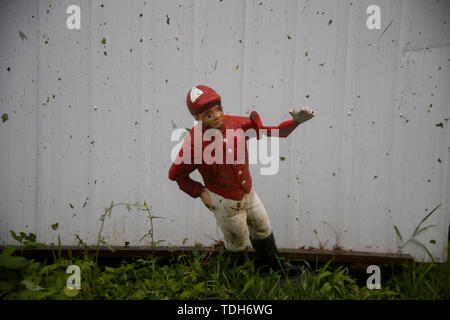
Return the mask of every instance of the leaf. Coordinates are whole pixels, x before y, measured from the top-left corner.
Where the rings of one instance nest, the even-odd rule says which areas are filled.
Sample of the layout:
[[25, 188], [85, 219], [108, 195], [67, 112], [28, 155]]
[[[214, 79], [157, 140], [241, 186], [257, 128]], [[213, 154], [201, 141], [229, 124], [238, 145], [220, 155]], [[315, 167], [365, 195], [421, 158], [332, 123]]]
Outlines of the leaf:
[[57, 269], [58, 269], [58, 265], [56, 264], [50, 264], [52, 265], [47, 265], [41, 268], [41, 270], [39, 272], [40, 275], [47, 274], [50, 272], [52, 272]]
[[116, 273], [117, 270], [115, 268], [107, 266], [105, 266], [105, 271], [108, 272], [112, 273]]
[[12, 290], [14, 287], [14, 282], [0, 281], [0, 291], [5, 292]]
[[328, 282], [326, 282], [322, 287], [319, 292], [324, 295], [325, 295], [332, 289], [330, 283]]
[[394, 229], [401, 242], [403, 242], [403, 240], [399, 231], [397, 227], [397, 226], [394, 225]]
[[415, 235], [418, 229], [419, 229], [423, 222], [427, 220], [434, 212], [435, 211], [442, 205], [440, 204], [438, 205], [432, 210], [430, 212], [427, 216], [424, 217], [416, 228], [414, 232], [413, 231], [413, 236]]
[[141, 300], [145, 298], [146, 296], [145, 291], [140, 289], [138, 290], [132, 295], [127, 299], [136, 300]]
[[51, 295], [52, 293], [53, 292], [39, 291], [21, 291], [16, 298], [18, 300], [39, 300], [44, 299]]
[[58, 229], [58, 225], [60, 224], [56, 223], [52, 225], [51, 224], [51, 228], [55, 231]]
[[4, 267], [8, 269], [16, 270], [21, 269], [28, 265], [28, 261], [26, 258], [22, 257], [16, 257], [4, 255], [0, 255], [0, 267]]
[[7, 121], [8, 119], [8, 114], [6, 113], [4, 113], [1, 117], [3, 123]]
[[251, 278], [251, 279], [247, 281], [242, 291], [241, 290], [241, 294], [242, 296], [245, 292], [249, 291], [248, 290], [253, 284], [255, 278]]
[[413, 233], [413, 237], [419, 234], [427, 229], [431, 227], [436, 227], [436, 225], [430, 225], [428, 226], [427, 226], [421, 229], [414, 234]]
[[144, 238], [148, 236], [149, 234], [148, 233], [146, 234], [140, 238], [139, 242], [141, 242]]
[[11, 233], [12, 238], [20, 242], [21, 242], [23, 238], [19, 237], [13, 230], [10, 230], [10, 235]]
[[11, 256], [12, 253], [18, 249], [16, 248], [18, 247], [10, 245], [12, 246], [7, 246], [0, 254], [0, 255]]
[[29, 240], [25, 241], [22, 243], [26, 246], [46, 246], [45, 244], [37, 242], [31, 241], [27, 241]]
[[[24, 233], [24, 239], [29, 241], [34, 242], [36, 241], [36, 235], [33, 233], [29, 233], [27, 236], [24, 232], [23, 235]], [[22, 235], [22, 232], [21, 233]]]
[[25, 286], [27, 290], [32, 291], [38, 291], [43, 290], [43, 288], [37, 285], [30, 280], [23, 280], [21, 283]]
[[424, 249], [427, 253], [431, 259], [434, 264], [435, 262], [435, 261], [433, 257], [429, 251], [424, 244], [423, 244], [417, 240], [415, 239], [411, 239], [411, 243], [412, 242], [418, 245]]
[[331, 273], [330, 271], [326, 271], [321, 273], [320, 273], [317, 278], [317, 279], [319, 283], [321, 279], [326, 277], [332, 274]]

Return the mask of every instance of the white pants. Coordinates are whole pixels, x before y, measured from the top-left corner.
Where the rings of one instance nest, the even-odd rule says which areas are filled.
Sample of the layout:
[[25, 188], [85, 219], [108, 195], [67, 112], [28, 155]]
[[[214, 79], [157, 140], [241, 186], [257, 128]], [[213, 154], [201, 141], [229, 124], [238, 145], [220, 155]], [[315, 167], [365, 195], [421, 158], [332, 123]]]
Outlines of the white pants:
[[212, 203], [210, 210], [214, 213], [216, 220], [224, 236], [225, 248], [230, 251], [236, 252], [245, 250], [248, 245], [249, 231], [250, 237], [254, 240], [259, 240], [268, 237], [271, 233], [271, 225], [266, 211], [260, 199], [252, 187], [249, 193], [245, 194], [241, 201], [237, 201], [225, 198], [208, 190]]

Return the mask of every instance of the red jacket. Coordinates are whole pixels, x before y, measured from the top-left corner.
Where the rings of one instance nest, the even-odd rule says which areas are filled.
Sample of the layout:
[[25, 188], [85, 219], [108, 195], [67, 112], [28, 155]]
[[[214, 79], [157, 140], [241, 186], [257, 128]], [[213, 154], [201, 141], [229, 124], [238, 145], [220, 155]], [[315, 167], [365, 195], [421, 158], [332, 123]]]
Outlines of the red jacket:
[[[189, 133], [191, 137], [191, 161], [189, 164], [183, 163], [178, 164], [172, 163], [169, 172], [169, 179], [178, 182], [179, 188], [194, 198], [199, 197], [204, 188], [200, 182], [192, 180], [189, 176], [194, 170], [198, 169], [203, 179], [206, 188], [226, 198], [238, 201], [242, 200], [243, 196], [251, 190], [252, 185], [252, 181], [249, 169], [247, 145], [245, 141], [245, 162], [242, 164], [237, 163], [227, 164], [225, 160], [222, 164], [213, 163], [209, 164], [205, 163], [202, 158], [202, 164], [194, 164], [194, 128], [192, 128]], [[249, 117], [224, 115], [223, 125], [221, 130], [223, 135], [223, 150], [224, 160], [227, 152], [233, 152], [235, 161], [237, 158], [237, 139], [235, 136], [234, 149], [227, 149], [227, 140], [226, 129], [241, 129], [245, 132], [248, 128], [256, 131], [258, 140], [260, 137], [259, 130], [263, 129], [267, 130], [267, 136], [271, 136], [271, 132], [274, 128], [279, 130], [279, 137], [286, 137], [300, 124], [291, 119], [281, 123], [278, 127], [273, 127], [263, 126], [259, 116], [254, 110]], [[205, 147], [213, 141], [202, 141], [202, 154]], [[178, 158], [183, 158], [183, 146], [178, 153]], [[202, 127], [202, 136], [205, 131]]]

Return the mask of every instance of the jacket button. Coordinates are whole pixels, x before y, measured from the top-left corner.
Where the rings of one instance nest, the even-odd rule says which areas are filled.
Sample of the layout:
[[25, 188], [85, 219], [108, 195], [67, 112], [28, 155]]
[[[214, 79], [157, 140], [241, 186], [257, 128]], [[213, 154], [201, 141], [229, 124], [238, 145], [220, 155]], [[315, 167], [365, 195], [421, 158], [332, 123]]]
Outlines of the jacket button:
[[243, 185], [247, 182], [244, 180], [240, 183]]
[[238, 173], [240, 176], [242, 174], [242, 170], [239, 170]]

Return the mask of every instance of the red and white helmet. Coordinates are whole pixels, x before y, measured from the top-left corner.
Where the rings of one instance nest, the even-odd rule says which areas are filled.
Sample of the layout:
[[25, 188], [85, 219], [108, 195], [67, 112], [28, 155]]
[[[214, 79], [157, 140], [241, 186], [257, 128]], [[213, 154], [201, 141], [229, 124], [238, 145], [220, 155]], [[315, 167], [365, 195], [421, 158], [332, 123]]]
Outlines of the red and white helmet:
[[209, 108], [221, 103], [221, 99], [220, 95], [218, 95], [216, 91], [209, 87], [201, 85], [197, 85], [190, 89], [187, 95], [186, 101], [188, 109], [193, 116], [197, 115], [203, 112]]

